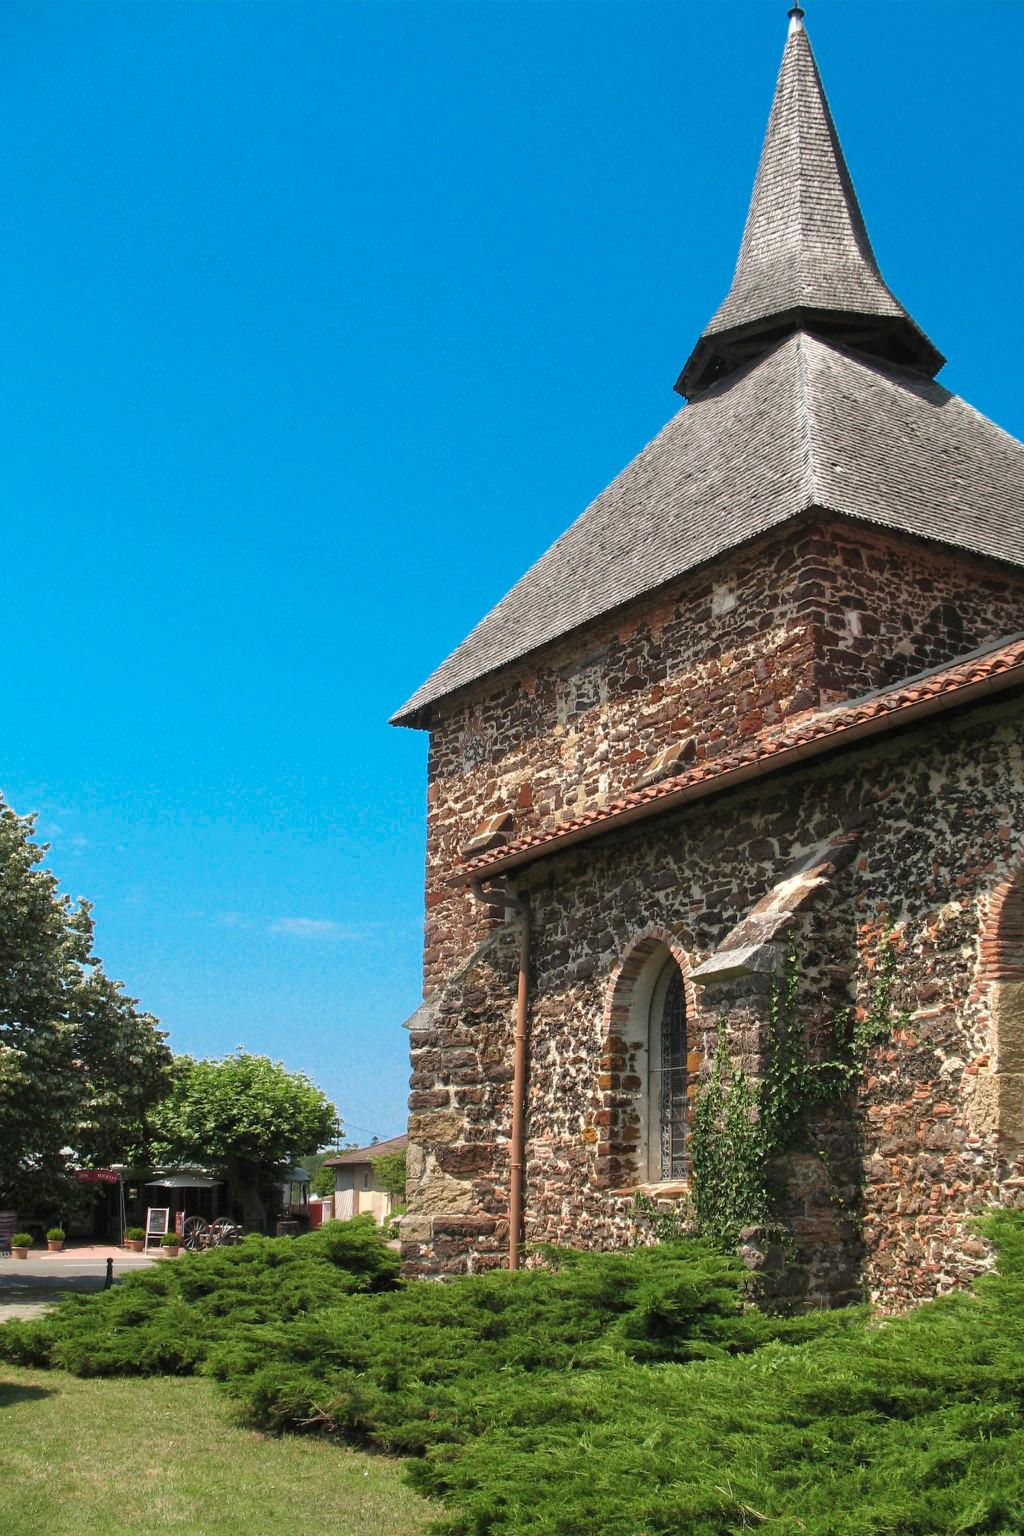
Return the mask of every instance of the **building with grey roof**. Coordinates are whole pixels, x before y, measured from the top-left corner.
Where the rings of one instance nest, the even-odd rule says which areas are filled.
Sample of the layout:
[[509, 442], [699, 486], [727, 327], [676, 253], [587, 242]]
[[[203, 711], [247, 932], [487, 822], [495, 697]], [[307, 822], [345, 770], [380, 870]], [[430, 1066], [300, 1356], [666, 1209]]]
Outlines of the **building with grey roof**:
[[[969, 1224], [986, 1204], [1014, 1201], [1024, 1167], [1024, 447], [935, 381], [945, 359], [881, 277], [802, 19], [794, 6], [735, 274], [675, 385], [687, 403], [419, 688], [393, 719], [431, 732], [423, 1004], [410, 1021], [409, 1209], [402, 1236], [407, 1272], [439, 1275], [520, 1259], [522, 1242], [540, 1238], [609, 1247], [644, 1237], [644, 1199], [741, 1246], [767, 1293], [790, 1305], [825, 1305], [871, 1292], [899, 1305], [967, 1283], [986, 1257]], [[741, 1120], [707, 1107], [713, 1061], [720, 1093], [752, 1094], [766, 1138], [728, 1227], [715, 1226], [716, 1188], [746, 1156], [726, 1150]], [[787, 1128], [770, 1116], [780, 1062], [797, 1063], [808, 1096]]]

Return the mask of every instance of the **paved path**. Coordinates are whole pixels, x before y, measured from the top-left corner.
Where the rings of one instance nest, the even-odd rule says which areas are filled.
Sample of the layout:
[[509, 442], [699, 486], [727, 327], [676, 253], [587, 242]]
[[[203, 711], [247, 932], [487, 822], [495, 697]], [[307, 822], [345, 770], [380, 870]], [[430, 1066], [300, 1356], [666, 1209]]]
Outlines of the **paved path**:
[[133, 1270], [159, 1262], [174, 1262], [151, 1256], [130, 1254], [119, 1248], [96, 1245], [72, 1247], [59, 1254], [40, 1251], [21, 1261], [0, 1254], [0, 1322], [16, 1317], [36, 1317], [63, 1295], [70, 1292], [87, 1293], [101, 1290], [105, 1283], [107, 1258], [113, 1258], [115, 1280]]

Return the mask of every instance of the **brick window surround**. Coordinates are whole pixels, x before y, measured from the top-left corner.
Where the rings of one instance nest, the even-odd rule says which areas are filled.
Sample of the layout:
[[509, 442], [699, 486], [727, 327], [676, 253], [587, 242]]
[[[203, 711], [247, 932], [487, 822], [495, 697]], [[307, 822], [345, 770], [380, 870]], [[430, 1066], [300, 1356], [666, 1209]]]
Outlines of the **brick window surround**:
[[658, 925], [649, 925], [634, 935], [624, 957], [612, 971], [607, 988], [598, 1069], [596, 1122], [599, 1135], [596, 1151], [595, 1181], [600, 1188], [636, 1189], [648, 1184], [649, 1149], [647, 1058], [649, 1009], [655, 985], [670, 957], [677, 965], [682, 978], [686, 1005], [687, 1035], [687, 1072], [692, 1087], [701, 1062], [696, 1046], [697, 997], [690, 979], [690, 962], [677, 934]]
[[1000, 883], [990, 895], [989, 916], [981, 942], [981, 978], [988, 1007], [990, 1033], [988, 1064], [978, 1075], [973, 1117], [975, 1130], [993, 1133], [1007, 1146], [1024, 1146], [1024, 864], [1009, 878]]

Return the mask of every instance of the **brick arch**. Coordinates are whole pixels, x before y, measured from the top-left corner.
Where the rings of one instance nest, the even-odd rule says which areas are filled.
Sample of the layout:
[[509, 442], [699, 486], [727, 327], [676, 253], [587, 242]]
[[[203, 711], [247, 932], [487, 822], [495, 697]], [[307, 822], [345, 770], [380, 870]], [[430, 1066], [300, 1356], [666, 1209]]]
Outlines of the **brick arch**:
[[679, 967], [683, 978], [688, 1016], [697, 1008], [696, 992], [692, 982], [689, 958], [676, 932], [660, 925], [650, 924], [633, 934], [624, 956], [612, 970], [607, 988], [604, 1011], [602, 1039], [606, 1041], [616, 1023], [627, 1024], [632, 989], [651, 956], [662, 946], [668, 948]]
[[989, 1056], [987, 1066], [978, 1073], [973, 1118], [977, 1130], [996, 1133], [1001, 1142], [1019, 1147], [1024, 1144], [1024, 861], [992, 891], [980, 949], [982, 994], [986, 1002], [989, 1021]]
[[605, 997], [598, 1076], [596, 1121], [598, 1136], [595, 1177], [601, 1187], [631, 1186], [646, 1182], [646, 1170], [640, 1167], [640, 1118], [637, 1112], [638, 1097], [647, 1088], [634, 1072], [635, 1061], [630, 1052], [631, 1013], [636, 986], [657, 951], [667, 948], [682, 975], [686, 1006], [688, 1051], [694, 1050], [697, 1001], [688, 955], [676, 931], [651, 923], [633, 934], [622, 959], [615, 965], [609, 977]]
[[1013, 874], [996, 887], [990, 898], [988, 917], [981, 945], [982, 981], [989, 983], [997, 983], [1005, 981], [1024, 981], [1024, 861]]

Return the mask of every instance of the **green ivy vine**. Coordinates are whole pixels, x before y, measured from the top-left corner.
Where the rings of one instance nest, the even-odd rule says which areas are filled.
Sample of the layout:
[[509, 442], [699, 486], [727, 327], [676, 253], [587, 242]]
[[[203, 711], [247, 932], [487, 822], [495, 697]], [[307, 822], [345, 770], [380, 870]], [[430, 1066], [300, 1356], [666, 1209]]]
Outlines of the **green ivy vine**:
[[893, 995], [898, 959], [895, 937], [887, 926], [882, 932], [869, 1004], [861, 1018], [851, 1008], [839, 1010], [832, 1019], [831, 1046], [827, 1059], [812, 1062], [796, 1018], [800, 978], [794, 937], [790, 935], [780, 976], [774, 980], [770, 995], [764, 1076], [756, 1083], [732, 1063], [726, 1040], [726, 1020], [720, 1020], [709, 1079], [696, 1098], [689, 1137], [692, 1217], [700, 1234], [720, 1248], [734, 1250], [744, 1227], [773, 1227], [773, 1192], [769, 1169], [774, 1160], [798, 1144], [805, 1133], [809, 1111], [846, 1098], [861, 1079], [869, 1049], [887, 1037], [907, 1015], [893, 1016]]

